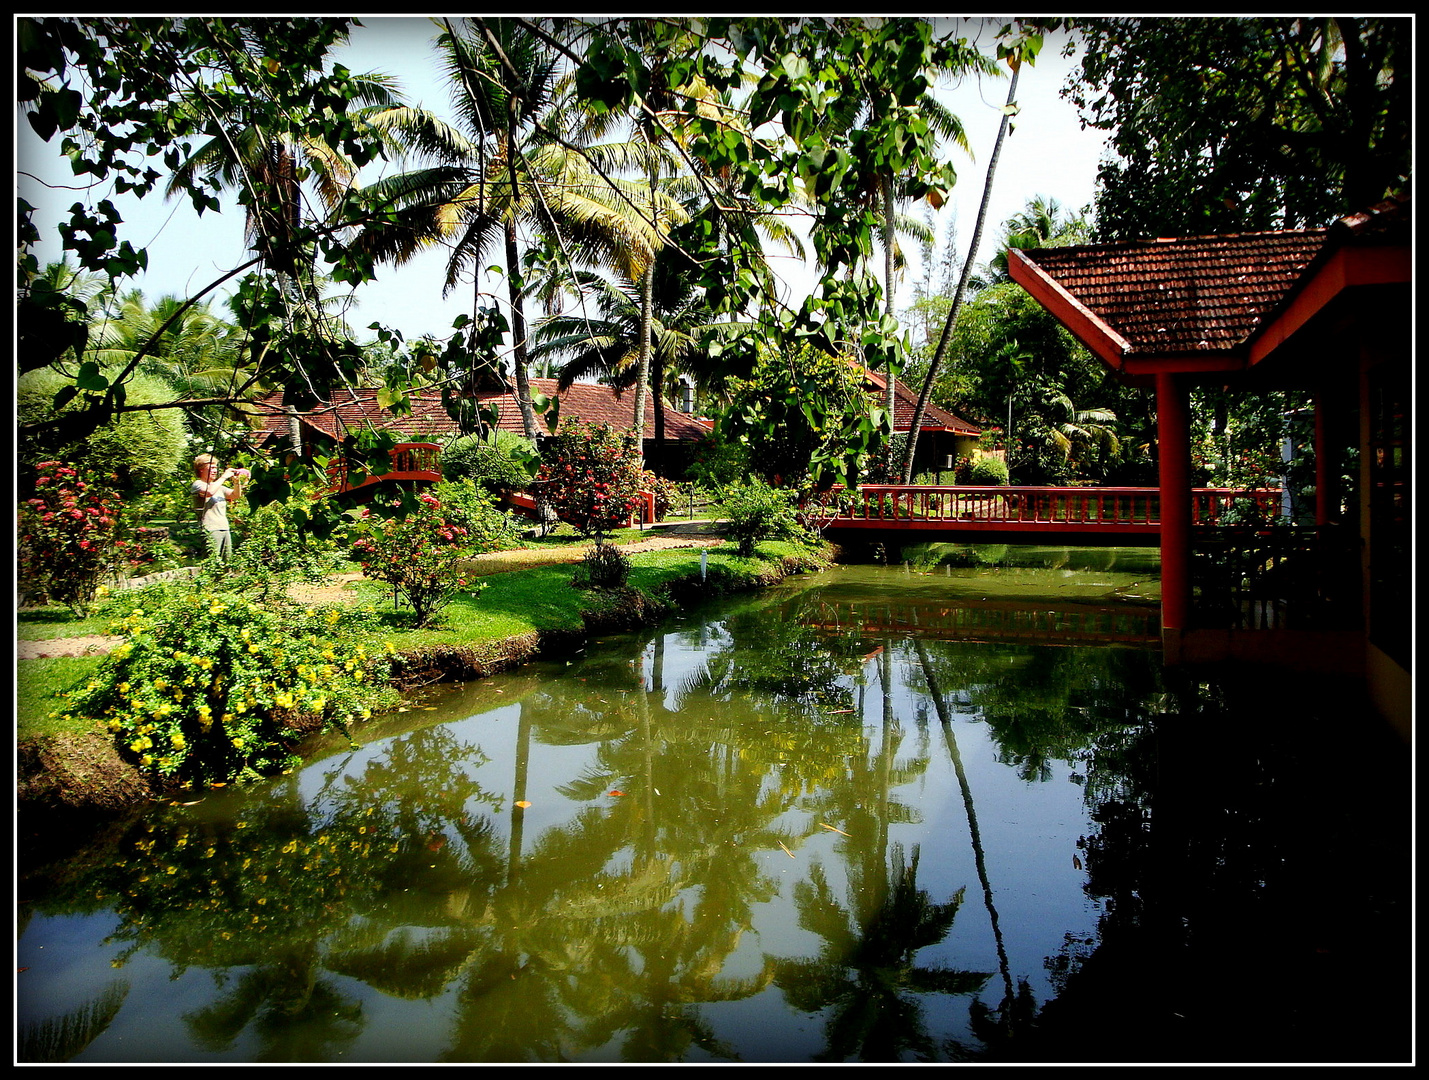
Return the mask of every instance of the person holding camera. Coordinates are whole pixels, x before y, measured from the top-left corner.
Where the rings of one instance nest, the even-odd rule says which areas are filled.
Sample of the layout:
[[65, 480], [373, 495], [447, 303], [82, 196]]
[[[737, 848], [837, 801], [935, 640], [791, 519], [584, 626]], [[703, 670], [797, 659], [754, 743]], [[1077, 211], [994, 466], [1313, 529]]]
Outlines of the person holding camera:
[[[201, 526], [207, 534], [209, 555], [226, 562], [232, 552], [232, 538], [227, 514], [228, 504], [239, 498], [241, 479], [250, 475], [248, 470], [231, 468], [220, 473], [217, 459], [209, 454], [201, 454], [194, 459], [193, 466], [196, 479], [191, 486], [194, 508]], [[232, 478], [232, 487], [224, 484]]]

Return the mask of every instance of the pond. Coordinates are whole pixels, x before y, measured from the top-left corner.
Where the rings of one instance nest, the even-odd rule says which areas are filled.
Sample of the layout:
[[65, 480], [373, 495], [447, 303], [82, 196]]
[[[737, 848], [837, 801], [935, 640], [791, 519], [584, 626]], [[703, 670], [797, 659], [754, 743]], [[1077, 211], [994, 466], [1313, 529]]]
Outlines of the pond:
[[962, 549], [914, 552], [902, 567], [844, 567], [759, 594], [712, 602], [656, 629], [591, 640], [583, 652], [461, 687], [449, 687], [345, 740], [312, 745], [307, 765], [260, 788], [217, 791], [186, 805], [159, 805], [20, 878], [17, 1010], [20, 1061], [539, 1063], [1408, 1061], [1410, 984], [1408, 761], [1346, 685], [1163, 671], [1143, 617], [1155, 613], [1154, 550]]

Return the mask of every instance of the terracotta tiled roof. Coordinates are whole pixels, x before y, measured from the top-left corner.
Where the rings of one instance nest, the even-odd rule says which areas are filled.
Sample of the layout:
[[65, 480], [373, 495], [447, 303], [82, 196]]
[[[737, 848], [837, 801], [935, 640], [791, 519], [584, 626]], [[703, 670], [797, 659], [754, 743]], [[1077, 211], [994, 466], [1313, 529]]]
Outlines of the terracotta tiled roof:
[[1407, 196], [1390, 198], [1364, 212], [1346, 216], [1328, 229], [1247, 233], [1115, 244], [1009, 251], [1010, 275], [1097, 355], [1128, 377], [1144, 377], [1160, 371], [1231, 371], [1262, 362], [1336, 297], [1362, 286], [1408, 284], [1412, 279], [1410, 251], [1411, 202]]
[[[982, 429], [956, 415], [929, 402], [926, 406], [921, 431], [945, 430], [955, 434], [974, 436], [981, 434]], [[913, 390], [901, 381], [895, 383], [894, 426], [895, 433], [905, 433], [910, 430], [918, 396]], [[885, 402], [886, 377], [878, 373], [864, 370], [865, 382], [881, 406]]]
[[[456, 435], [456, 427], [436, 393], [412, 394], [412, 412], [409, 416], [394, 417], [377, 404], [378, 387], [333, 392], [327, 405], [302, 414], [306, 439], [318, 433], [332, 439], [370, 424], [380, 430], [397, 430], [414, 437], [443, 441]], [[548, 396], [560, 397], [559, 424], [575, 420], [609, 423], [620, 428], [628, 426], [632, 417], [634, 393], [616, 394], [611, 388], [592, 384], [575, 384], [557, 395], [556, 379], [532, 379], [532, 388]], [[667, 406], [665, 413], [665, 437], [667, 441], [687, 441], [705, 438], [710, 429], [697, 419]], [[499, 411], [498, 429], [520, 433], [524, 431], [519, 409], [511, 393], [478, 395], [486, 405], [495, 405]], [[286, 437], [289, 421], [282, 408], [282, 392], [268, 396], [258, 407], [264, 418], [264, 437]], [[654, 439], [654, 401], [647, 398], [644, 438]]]
[[1284, 300], [1326, 243], [1326, 229], [1210, 236], [1103, 245], [1041, 248], [1018, 253], [1126, 342], [1127, 352], [1161, 354], [1225, 349], [1249, 339], [1264, 316]]

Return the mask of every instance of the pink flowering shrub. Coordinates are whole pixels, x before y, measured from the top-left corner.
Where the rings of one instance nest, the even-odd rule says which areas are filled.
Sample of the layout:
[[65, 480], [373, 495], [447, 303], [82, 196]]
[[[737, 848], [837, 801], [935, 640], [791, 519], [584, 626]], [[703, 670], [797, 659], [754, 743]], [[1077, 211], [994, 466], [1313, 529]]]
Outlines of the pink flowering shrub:
[[393, 515], [386, 518], [369, 506], [353, 529], [352, 557], [359, 562], [366, 577], [388, 583], [412, 609], [416, 627], [430, 626], [436, 613], [448, 604], [457, 591], [472, 588], [467, 578], [459, 572], [458, 562], [470, 554], [470, 534], [461, 515], [447, 507], [429, 492], [417, 496], [415, 506], [398, 500], [378, 506], [378, 510]]
[[560, 431], [542, 446], [542, 463], [537, 478], [542, 493], [552, 506], [559, 518], [575, 527], [583, 536], [599, 538], [627, 522], [633, 510], [640, 506], [641, 474], [640, 459], [631, 435], [604, 424], [573, 422], [562, 424]]
[[82, 618], [89, 612], [103, 578], [110, 571], [116, 552], [119, 504], [113, 491], [83, 479], [75, 469], [57, 461], [39, 463], [34, 496], [20, 503], [18, 517], [19, 574], [28, 591], [67, 605]]

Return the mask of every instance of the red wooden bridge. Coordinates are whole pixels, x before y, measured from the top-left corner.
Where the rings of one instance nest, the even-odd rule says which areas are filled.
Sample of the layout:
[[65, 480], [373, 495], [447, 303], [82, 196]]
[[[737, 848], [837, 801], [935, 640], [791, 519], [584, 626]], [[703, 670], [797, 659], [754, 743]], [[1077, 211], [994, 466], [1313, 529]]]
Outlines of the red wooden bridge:
[[[803, 511], [809, 522], [826, 531], [878, 530], [914, 534], [923, 542], [939, 538], [977, 540], [1044, 537], [1104, 543], [1156, 543], [1161, 527], [1160, 491], [1152, 487], [1037, 487], [864, 485], [854, 490], [835, 489], [804, 505]], [[1192, 490], [1191, 525], [1209, 527], [1269, 523], [1281, 515], [1280, 489], [1197, 488]]]
[[388, 471], [381, 473], [369, 472], [356, 484], [351, 482], [346, 462], [340, 459], [334, 461], [327, 467], [327, 486], [319, 493], [319, 497], [358, 491], [382, 483], [391, 483], [397, 486], [434, 484], [442, 479], [440, 464], [440, 446], [434, 443], [412, 442], [394, 445], [389, 452], [391, 463]]

